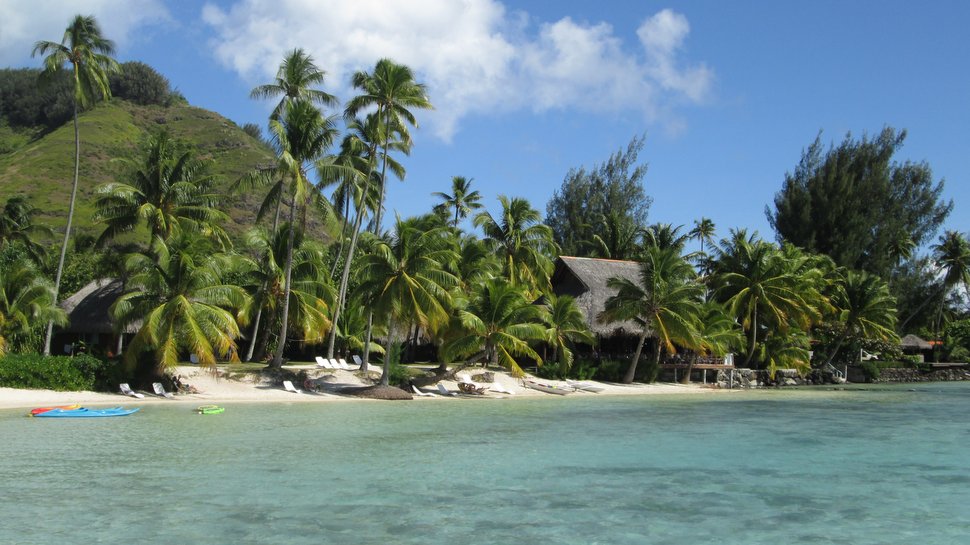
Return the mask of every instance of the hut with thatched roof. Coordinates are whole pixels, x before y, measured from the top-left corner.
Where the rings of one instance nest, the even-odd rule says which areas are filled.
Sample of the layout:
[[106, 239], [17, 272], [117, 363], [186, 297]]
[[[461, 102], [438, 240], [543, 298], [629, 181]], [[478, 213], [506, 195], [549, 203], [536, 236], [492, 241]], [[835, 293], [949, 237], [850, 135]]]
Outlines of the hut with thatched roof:
[[615, 289], [609, 288], [607, 284], [610, 278], [619, 277], [639, 282], [639, 263], [631, 261], [564, 256], [560, 256], [555, 263], [555, 269], [551, 278], [552, 290], [557, 295], [569, 295], [575, 298], [578, 306], [585, 316], [587, 326], [599, 338], [601, 351], [616, 353], [624, 353], [631, 350], [632, 343], [640, 333], [642, 328], [632, 321], [602, 323], [597, 320], [597, 316], [605, 309], [606, 300], [617, 293]]
[[[64, 353], [72, 353], [83, 343], [88, 349], [107, 353], [116, 351], [118, 347], [118, 334], [109, 312], [110, 307], [124, 292], [121, 280], [105, 278], [91, 282], [60, 303], [61, 308], [68, 314], [69, 324], [55, 336], [55, 351], [63, 346]], [[141, 324], [135, 323], [125, 327], [124, 334], [131, 335], [136, 334]]]
[[933, 347], [932, 343], [928, 342], [913, 334], [908, 334], [901, 339], [900, 343], [900, 347], [904, 354], [917, 355], [921, 357], [921, 361], [925, 361], [926, 356], [932, 355]]

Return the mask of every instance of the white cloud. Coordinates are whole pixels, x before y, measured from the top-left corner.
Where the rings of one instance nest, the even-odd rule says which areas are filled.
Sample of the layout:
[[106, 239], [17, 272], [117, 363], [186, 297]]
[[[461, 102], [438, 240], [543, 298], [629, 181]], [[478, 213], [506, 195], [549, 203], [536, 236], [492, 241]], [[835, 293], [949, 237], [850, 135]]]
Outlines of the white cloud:
[[136, 30], [144, 25], [169, 20], [169, 13], [160, 0], [87, 0], [82, 3], [72, 0], [2, 0], [0, 7], [0, 66], [19, 66], [30, 65], [39, 66], [39, 60], [31, 60], [30, 56], [34, 43], [40, 40], [60, 42], [65, 29], [76, 14], [94, 15], [101, 25], [103, 34], [114, 42], [121, 52], [133, 37]]

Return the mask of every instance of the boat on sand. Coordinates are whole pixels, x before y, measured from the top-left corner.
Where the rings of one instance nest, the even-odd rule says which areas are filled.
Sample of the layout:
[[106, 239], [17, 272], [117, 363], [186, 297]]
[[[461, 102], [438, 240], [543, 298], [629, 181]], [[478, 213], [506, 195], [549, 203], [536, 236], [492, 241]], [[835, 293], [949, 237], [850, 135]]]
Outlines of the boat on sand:
[[523, 380], [523, 385], [529, 388], [555, 395], [566, 395], [573, 392], [575, 390], [560, 387], [544, 383], [540, 383], [535, 381], [525, 379], [527, 380]]

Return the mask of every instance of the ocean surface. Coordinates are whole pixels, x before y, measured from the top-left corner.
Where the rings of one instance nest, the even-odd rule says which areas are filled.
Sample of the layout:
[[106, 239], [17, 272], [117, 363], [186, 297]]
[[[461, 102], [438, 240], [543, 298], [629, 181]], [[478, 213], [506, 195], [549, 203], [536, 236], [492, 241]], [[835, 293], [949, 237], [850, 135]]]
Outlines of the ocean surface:
[[689, 396], [607, 397], [585, 394], [553, 399], [303, 404], [230, 404], [223, 415], [199, 416], [183, 405], [149, 405], [130, 417], [98, 419], [40, 419], [23, 417], [25, 411], [0, 410], [0, 544], [17, 544], [513, 544], [962, 544], [970, 541], [970, 383], [935, 383], [846, 390], [763, 391]]

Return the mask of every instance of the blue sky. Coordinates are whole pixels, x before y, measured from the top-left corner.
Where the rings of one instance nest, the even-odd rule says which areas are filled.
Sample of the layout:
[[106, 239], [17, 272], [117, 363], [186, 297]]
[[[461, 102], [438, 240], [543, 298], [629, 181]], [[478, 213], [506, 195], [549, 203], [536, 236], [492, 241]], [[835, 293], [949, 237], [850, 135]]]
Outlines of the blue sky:
[[825, 143], [841, 140], [847, 132], [875, 134], [886, 124], [910, 132], [898, 160], [928, 161], [956, 206], [945, 227], [970, 232], [965, 206], [970, 196], [970, 77], [968, 73], [970, 5], [964, 2], [693, 2], [683, 5], [649, 2], [518, 1], [470, 0], [463, 2], [440, 0], [331, 2], [250, 0], [200, 3], [153, 0], [50, 1], [39, 11], [31, 1], [9, 0], [0, 9], [0, 66], [38, 66], [28, 55], [34, 40], [59, 38], [72, 12], [94, 13], [119, 46], [118, 59], [146, 61], [165, 75], [193, 104], [219, 112], [239, 123], [264, 124], [271, 105], [248, 100], [249, 88], [270, 80], [285, 50], [304, 46], [328, 73], [327, 90], [344, 99], [350, 96], [347, 80], [351, 71], [370, 68], [381, 55], [409, 64], [428, 86], [437, 111], [420, 115], [406, 181], [390, 185], [389, 207], [406, 216], [431, 209], [433, 191], [448, 191], [452, 175], [471, 177], [493, 211], [499, 194], [526, 197], [541, 211], [570, 168], [601, 163], [636, 135], [647, 134], [641, 160], [649, 164], [644, 189], [654, 200], [648, 220], [689, 226], [701, 216], [713, 219], [721, 236], [731, 227], [747, 227], [773, 238], [763, 210], [820, 129]]

